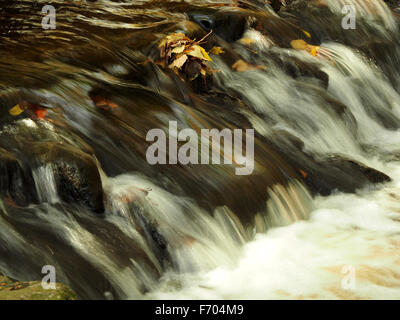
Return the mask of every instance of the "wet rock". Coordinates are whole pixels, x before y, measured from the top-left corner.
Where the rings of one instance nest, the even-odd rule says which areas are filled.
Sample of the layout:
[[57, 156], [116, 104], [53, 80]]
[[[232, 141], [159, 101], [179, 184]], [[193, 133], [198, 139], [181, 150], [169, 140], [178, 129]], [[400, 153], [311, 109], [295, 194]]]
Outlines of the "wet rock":
[[46, 165], [51, 164], [52, 166], [58, 193], [62, 200], [66, 202], [72, 202], [80, 204], [97, 213], [104, 212], [102, 183], [95, 160], [89, 155], [74, 147], [52, 142], [43, 142], [41, 143], [35, 143], [32, 148], [33, 153], [36, 157], [37, 165]]
[[391, 181], [391, 178], [385, 174], [375, 169], [342, 155], [333, 155], [329, 156], [311, 155], [304, 151], [304, 145], [301, 140], [285, 131], [279, 130], [272, 135], [270, 139], [283, 154], [286, 159], [292, 166], [298, 170], [299, 174], [312, 193], [326, 196], [331, 194], [336, 191], [351, 193], [369, 184], [385, 183]]
[[3, 148], [0, 148], [0, 194], [4, 196], [9, 197], [19, 206], [25, 206], [37, 201], [37, 195], [34, 186], [33, 178], [30, 171], [22, 167], [17, 158]]
[[384, 1], [390, 8], [394, 8], [398, 7], [399, 3], [398, 0], [384, 0]]
[[241, 38], [245, 30], [246, 24], [246, 16], [242, 14], [239, 14], [235, 11], [230, 11], [224, 10], [218, 11], [201, 10], [195, 11], [188, 14], [190, 18], [203, 28], [207, 32], [211, 31], [211, 30], [226, 41], [231, 42], [235, 41]]
[[332, 165], [336, 167], [340, 167], [347, 170], [347, 169], [362, 174], [366, 179], [372, 183], [380, 183], [387, 182], [391, 181], [391, 178], [385, 174], [373, 168], [369, 167], [365, 165], [360, 162], [340, 156], [332, 156], [326, 160], [326, 163]]
[[281, 1], [283, 0], [268, 0], [267, 3], [270, 3], [271, 7], [275, 10], [274, 11], [278, 12], [281, 8], [282, 7], [285, 0]]
[[309, 63], [302, 61], [296, 57], [290, 56], [285, 56], [279, 55], [273, 52], [269, 52], [268, 57], [275, 65], [282, 69], [290, 76], [295, 79], [302, 78], [311, 78], [316, 79], [322, 84], [325, 89], [329, 86], [329, 77], [327, 73], [321, 70], [319, 66]]

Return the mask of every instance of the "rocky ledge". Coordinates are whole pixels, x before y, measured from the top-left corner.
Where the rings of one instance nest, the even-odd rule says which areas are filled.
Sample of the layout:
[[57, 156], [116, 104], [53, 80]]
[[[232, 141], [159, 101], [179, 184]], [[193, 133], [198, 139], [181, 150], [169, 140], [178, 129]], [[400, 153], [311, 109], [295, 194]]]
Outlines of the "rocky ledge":
[[74, 292], [64, 285], [60, 283], [56, 283], [56, 289], [43, 289], [40, 281], [35, 281], [23, 282], [15, 280], [0, 274], [0, 300], [76, 300], [76, 296]]

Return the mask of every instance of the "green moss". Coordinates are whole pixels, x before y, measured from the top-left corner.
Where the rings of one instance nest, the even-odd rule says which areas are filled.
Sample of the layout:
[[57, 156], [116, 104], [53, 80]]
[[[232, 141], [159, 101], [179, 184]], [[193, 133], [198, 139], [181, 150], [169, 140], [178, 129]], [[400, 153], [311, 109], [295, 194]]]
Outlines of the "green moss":
[[56, 289], [51, 289], [47, 290], [43, 289], [40, 281], [22, 282], [13, 280], [7, 277], [0, 274], [0, 300], [76, 300], [77, 298], [74, 292], [64, 285], [60, 283], [56, 283]]

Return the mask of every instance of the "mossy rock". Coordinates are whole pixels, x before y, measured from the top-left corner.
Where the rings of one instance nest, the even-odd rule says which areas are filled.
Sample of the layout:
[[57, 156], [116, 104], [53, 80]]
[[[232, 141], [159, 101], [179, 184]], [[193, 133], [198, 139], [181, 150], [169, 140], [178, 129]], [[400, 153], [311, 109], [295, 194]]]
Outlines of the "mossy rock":
[[64, 285], [60, 283], [56, 283], [56, 289], [49, 289], [47, 290], [42, 287], [41, 281], [34, 281], [26, 282], [16, 281], [9, 278], [0, 274], [0, 300], [77, 300], [76, 296], [74, 292]]

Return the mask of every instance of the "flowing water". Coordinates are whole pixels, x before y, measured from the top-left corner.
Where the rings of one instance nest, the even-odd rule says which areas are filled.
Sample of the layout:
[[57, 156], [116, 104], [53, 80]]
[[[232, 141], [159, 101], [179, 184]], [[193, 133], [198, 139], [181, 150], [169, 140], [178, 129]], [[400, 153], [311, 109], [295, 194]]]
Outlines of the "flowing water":
[[[48, 2], [41, 0], [33, 4], [29, 1], [1, 1], [0, 76], [0, 147], [29, 165], [32, 181], [14, 192], [27, 203], [22, 205], [7, 194], [0, 199], [0, 272], [22, 280], [40, 279], [42, 265], [55, 265], [58, 280], [73, 288], [80, 298], [168, 299], [400, 299], [400, 75], [398, 66], [400, 61], [398, 18], [382, 1], [347, 0], [299, 1], [307, 6], [280, 11], [281, 18], [261, 1], [229, 1], [51, 1], [57, 11], [57, 29], [43, 31], [41, 8]], [[180, 165], [150, 166], [146, 161], [146, 133], [153, 128], [167, 128], [169, 120], [178, 120], [180, 128], [255, 128], [255, 172], [250, 176], [234, 176], [234, 165]], [[56, 163], [34, 162], [43, 143], [45, 147], [60, 143], [89, 154], [100, 175], [105, 209], [98, 213], [78, 203], [65, 201], [57, 190]], [[182, 31], [192, 38], [202, 39], [209, 24], [213, 30], [204, 46], [218, 45], [224, 48], [225, 54], [212, 56], [211, 66], [217, 70], [207, 82], [186, 83], [154, 64], [159, 41], [171, 32]], [[50, 107], [47, 119], [31, 119], [24, 113], [16, 118], [8, 116], [8, 109], [23, 100]], [[352, 166], [344, 165], [343, 158], [361, 164], [390, 176], [391, 181], [372, 184]], [[356, 30], [343, 30], [341, 7], [351, 2], [357, 10]], [[291, 49], [290, 40], [301, 39], [321, 47], [318, 56]], [[93, 95], [110, 99], [119, 106], [113, 110], [102, 110], [93, 106]], [[239, 59], [267, 67], [238, 72], [233, 70], [232, 64]], [[355, 283], [350, 289], [344, 283], [350, 269], [354, 271]]]

